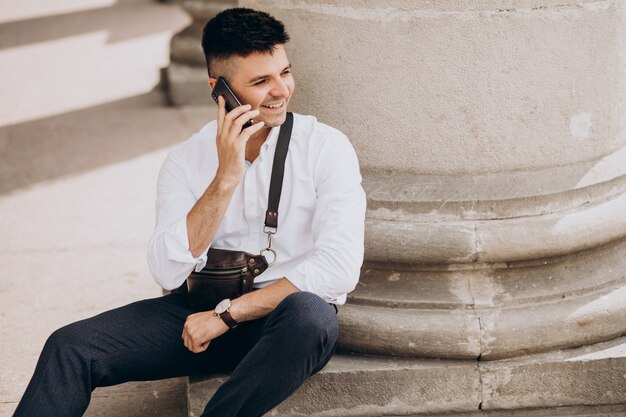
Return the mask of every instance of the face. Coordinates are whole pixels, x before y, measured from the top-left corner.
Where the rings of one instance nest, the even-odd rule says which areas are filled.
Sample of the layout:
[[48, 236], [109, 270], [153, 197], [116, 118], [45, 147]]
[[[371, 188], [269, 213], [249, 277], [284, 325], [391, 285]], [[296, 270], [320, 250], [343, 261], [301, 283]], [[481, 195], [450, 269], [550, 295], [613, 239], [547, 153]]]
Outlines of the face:
[[[286, 120], [286, 110], [295, 86], [289, 62], [285, 51], [282, 45], [277, 45], [272, 53], [254, 53], [246, 57], [234, 56], [225, 61], [222, 65], [228, 65], [228, 70], [221, 74], [218, 68], [216, 74], [224, 76], [234, 93], [242, 103], [249, 104], [260, 112], [255, 121], [263, 121], [268, 128], [279, 126]], [[209, 85], [213, 88], [217, 79], [209, 78]]]

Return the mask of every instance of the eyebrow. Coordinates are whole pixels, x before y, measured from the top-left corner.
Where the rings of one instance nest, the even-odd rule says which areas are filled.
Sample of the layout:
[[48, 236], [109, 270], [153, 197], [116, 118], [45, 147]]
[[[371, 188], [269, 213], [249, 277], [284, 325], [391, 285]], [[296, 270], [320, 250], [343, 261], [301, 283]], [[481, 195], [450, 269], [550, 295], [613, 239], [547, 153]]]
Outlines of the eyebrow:
[[[248, 81], [248, 84], [252, 84], [263, 79], [270, 77], [270, 75], [262, 75], [255, 77]], [[282, 73], [289, 69], [291, 69], [291, 64], [287, 65], [281, 72]]]

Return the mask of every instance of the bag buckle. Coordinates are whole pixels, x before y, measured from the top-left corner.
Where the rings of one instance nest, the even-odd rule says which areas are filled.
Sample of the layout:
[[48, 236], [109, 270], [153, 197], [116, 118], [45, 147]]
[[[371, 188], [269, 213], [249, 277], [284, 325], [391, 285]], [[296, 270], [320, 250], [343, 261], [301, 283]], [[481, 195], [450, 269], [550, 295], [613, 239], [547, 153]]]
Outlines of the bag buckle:
[[271, 234], [275, 234], [277, 232], [277, 228], [275, 227], [264, 226], [264, 227], [263, 231], [269, 235]]
[[[267, 252], [271, 252], [273, 256], [273, 257], [272, 261], [268, 263], [268, 267], [272, 266], [276, 261], [277, 257], [275, 250], [271, 248], [272, 240], [272, 235], [275, 231], [276, 230], [274, 227], [274, 232], [266, 232], [268, 236], [267, 247], [264, 249], [262, 249], [259, 254], [265, 257], [264, 253]], [[269, 227], [265, 227], [266, 230]]]

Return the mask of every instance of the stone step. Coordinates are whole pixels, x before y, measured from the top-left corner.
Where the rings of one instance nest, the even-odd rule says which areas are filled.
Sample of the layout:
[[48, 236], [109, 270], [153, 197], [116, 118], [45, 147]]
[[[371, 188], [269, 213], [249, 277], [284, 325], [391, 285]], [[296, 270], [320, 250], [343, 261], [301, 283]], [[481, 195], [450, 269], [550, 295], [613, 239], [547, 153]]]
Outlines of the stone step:
[[[478, 368], [475, 362], [463, 362], [340, 355], [336, 355], [323, 370], [311, 378], [294, 394], [269, 414], [275, 416], [375, 416], [386, 413], [408, 414], [423, 410], [433, 411], [466, 410], [475, 410], [480, 402], [480, 378]], [[189, 416], [199, 416], [205, 404], [221, 384], [226, 380], [227, 376], [221, 375], [207, 378], [190, 378], [188, 389]]]
[[223, 0], [219, 1], [211, 0], [186, 0], [182, 2], [183, 9], [197, 21], [206, 22], [222, 11], [228, 8], [237, 7], [237, 0]]
[[195, 23], [173, 36], [170, 47], [170, 56], [171, 62], [175, 62], [179, 65], [189, 65], [189, 66], [202, 68], [206, 74], [206, 62], [201, 43], [202, 39], [202, 26]]
[[214, 103], [210, 95], [210, 89], [208, 85], [208, 76], [206, 68], [197, 67], [172, 63], [166, 70], [168, 101], [175, 106], [206, 106]]
[[[511, 410], [483, 411], [483, 410], [467, 413], [450, 413], [430, 415], [432, 417], [626, 417], [626, 404], [617, 404], [619, 405], [597, 406], [562, 407], [548, 408], [542, 408]], [[419, 414], [408, 417], [417, 417], [424, 416], [424, 414]]]
[[[311, 416], [316, 417], [355, 416], [426, 415], [467, 413], [471, 416], [486, 415], [500, 416], [511, 415], [524, 415], [521, 410], [536, 409], [537, 416], [548, 415], [545, 410], [559, 407], [604, 406], [615, 405], [614, 412], [624, 412], [626, 404], [626, 338], [582, 348], [493, 362], [437, 360], [341, 354], [336, 355], [322, 371], [309, 379], [297, 392], [267, 415], [283, 417]], [[208, 400], [226, 379], [227, 375], [189, 378], [188, 393], [189, 416], [198, 416]], [[572, 408], [569, 415], [575, 415], [576, 408]]]
[[233, 0], [214, 1], [210, 0], [186, 0], [181, 3], [182, 7], [192, 19], [191, 24], [172, 38], [170, 50], [171, 65], [165, 70], [168, 102], [175, 106], [203, 106], [211, 103], [207, 81], [208, 77], [204, 55], [201, 45], [202, 30], [206, 22], [225, 9], [237, 6], [237, 2]]

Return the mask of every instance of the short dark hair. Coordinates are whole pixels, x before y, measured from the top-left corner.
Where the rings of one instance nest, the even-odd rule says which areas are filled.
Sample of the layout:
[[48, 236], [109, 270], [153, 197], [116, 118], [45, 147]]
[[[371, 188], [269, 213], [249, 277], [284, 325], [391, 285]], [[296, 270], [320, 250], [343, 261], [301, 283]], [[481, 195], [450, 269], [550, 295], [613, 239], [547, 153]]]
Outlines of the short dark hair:
[[232, 8], [224, 10], [208, 21], [203, 30], [202, 45], [207, 64], [208, 75], [211, 76], [211, 65], [215, 59], [225, 59], [236, 55], [245, 57], [255, 52], [273, 53], [276, 45], [284, 44], [289, 41], [289, 37], [282, 23], [267, 13], [247, 8]]

